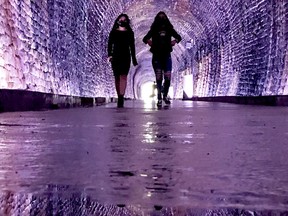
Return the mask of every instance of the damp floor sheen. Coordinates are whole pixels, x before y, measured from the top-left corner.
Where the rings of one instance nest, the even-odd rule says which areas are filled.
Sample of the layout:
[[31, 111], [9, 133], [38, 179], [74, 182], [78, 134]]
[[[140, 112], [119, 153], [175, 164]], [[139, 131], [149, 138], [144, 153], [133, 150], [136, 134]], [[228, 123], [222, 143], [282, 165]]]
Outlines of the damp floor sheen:
[[90, 108], [81, 108], [33, 112], [13, 112], [0, 114], [0, 202], [0, 215], [180, 215], [213, 215], [213, 211], [220, 215], [267, 215], [273, 213], [288, 213], [288, 162], [287, 158], [288, 146], [288, 107], [252, 106], [220, 103], [198, 102], [174, 100], [170, 106], [164, 106], [160, 109], [156, 107], [155, 101], [125, 101], [125, 108], [116, 108], [116, 103]]

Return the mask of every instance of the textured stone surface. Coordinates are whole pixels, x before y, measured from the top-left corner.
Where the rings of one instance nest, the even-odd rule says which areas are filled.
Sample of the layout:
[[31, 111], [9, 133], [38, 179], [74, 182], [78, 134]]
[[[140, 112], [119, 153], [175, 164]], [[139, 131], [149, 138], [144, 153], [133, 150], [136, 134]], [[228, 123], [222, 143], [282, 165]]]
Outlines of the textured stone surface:
[[[151, 65], [151, 54], [142, 42], [142, 38], [149, 28], [158, 11], [163, 10], [167, 13], [176, 29], [183, 37], [183, 41], [174, 48], [172, 85], [175, 92], [175, 97], [182, 97], [183, 84], [183, 74], [194, 73], [194, 96], [206, 97], [217, 96], [245, 96], [282, 95], [288, 93], [287, 77], [288, 71], [287, 43], [288, 39], [288, 4], [286, 0], [212, 0], [195, 1], [181, 0], [171, 0], [167, 1], [145, 0], [98, 1], [94, 0], [50, 0], [40, 1], [18, 0], [2, 0], [0, 6], [0, 88], [7, 89], [18, 89], [65, 95], [95, 97], [106, 97], [115, 96], [114, 83], [110, 65], [106, 62], [107, 56], [107, 39], [114, 20], [122, 12], [128, 13], [131, 19], [136, 38], [136, 48], [139, 66], [131, 69], [126, 95], [137, 98], [143, 83], [154, 80], [154, 75]], [[192, 49], [186, 50], [186, 43], [192, 41]]]
[[212, 216], [216, 215], [227, 216], [251, 216], [255, 215], [260, 216], [283, 215], [287, 215], [288, 211], [274, 210], [248, 210], [236, 208], [207, 209], [178, 207], [167, 207], [159, 205], [152, 206], [149, 208], [145, 208], [135, 205], [126, 205], [121, 203], [117, 204], [107, 204], [98, 202], [91, 197], [76, 191], [72, 193], [67, 194], [67, 191], [74, 189], [70, 186], [47, 185], [45, 189], [45, 194], [20, 194], [9, 191], [0, 194], [0, 200], [2, 204], [0, 211], [1, 215], [17, 215], [17, 214], [34, 216], [43, 215], [73, 215], [82, 216], [91, 215], [99, 216], [97, 215], [130, 216], [151, 216], [149, 215], [166, 216], [174, 215], [181, 216]]

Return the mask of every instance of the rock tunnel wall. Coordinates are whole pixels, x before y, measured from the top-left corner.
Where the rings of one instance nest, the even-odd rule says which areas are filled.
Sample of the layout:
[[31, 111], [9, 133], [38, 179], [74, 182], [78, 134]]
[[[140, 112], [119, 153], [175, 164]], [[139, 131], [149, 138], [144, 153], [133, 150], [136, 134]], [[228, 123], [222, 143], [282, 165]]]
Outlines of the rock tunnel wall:
[[7, 0], [1, 1], [0, 10], [0, 39], [1, 43], [0, 52], [0, 88], [5, 89], [21, 89], [40, 92], [69, 95], [78, 96], [102, 96], [108, 93], [106, 86], [110, 81], [102, 65], [103, 55], [104, 50], [99, 48], [102, 46], [101, 30], [101, 23], [105, 17], [95, 16], [106, 10], [108, 6], [107, 1], [102, 1], [97, 4], [97, 8], [88, 1], [84, 0], [75, 1], [73, 0], [48, 0], [44, 1], [16, 0]]
[[199, 96], [232, 96], [236, 95], [245, 96], [280, 95], [288, 93], [287, 83], [288, 69], [287, 53], [288, 33], [288, 5], [287, 1], [277, 0], [262, 0], [250, 1], [243, 0], [227, 2], [219, 9], [226, 14], [222, 16], [220, 26], [211, 30], [207, 35], [206, 39], [201, 38], [197, 43], [197, 51], [195, 55], [195, 62], [199, 71], [196, 75], [196, 83], [197, 87], [196, 94]]
[[[114, 84], [111, 68], [106, 61], [107, 38], [115, 18], [119, 13], [127, 11], [137, 4], [156, 4], [156, 1], [134, 1], [50, 0], [2, 0], [0, 6], [0, 89], [19, 89], [31, 91], [78, 96], [99, 97], [115, 95]], [[209, 1], [201, 1], [171, 0], [160, 3], [161, 7], [156, 7], [155, 14], [140, 13], [150, 19], [160, 10], [164, 8], [175, 13], [171, 13], [174, 17], [178, 16], [177, 8], [183, 8], [193, 15], [190, 22], [203, 27], [203, 30], [189, 29], [189, 19], [184, 26], [179, 20], [175, 26], [181, 35], [185, 35], [182, 46], [191, 37], [194, 42], [192, 50], [176, 54], [179, 62], [175, 67], [173, 81], [179, 92], [183, 71], [190, 67], [194, 77], [194, 96], [273, 95], [280, 95], [288, 93], [287, 81], [288, 69], [287, 44], [288, 40], [288, 4], [286, 0], [257, 0], [253, 1], [243, 0], [233, 1], [229, 0]], [[134, 26], [137, 37], [142, 37], [143, 32], [149, 26], [138, 21]], [[132, 86], [128, 86], [127, 95], [134, 95]], [[138, 12], [132, 10], [130, 15], [132, 19], [138, 16]], [[192, 63], [183, 64], [184, 58]]]
[[[85, 42], [85, 32], [79, 31], [84, 30], [82, 18], [84, 13], [81, 3], [70, 5], [71, 1], [28, 1], [16, 0], [10, 1], [6, 0], [1, 3], [1, 59], [3, 59], [1, 65], [1, 88], [16, 89], [24, 89], [32, 91], [46, 92], [60, 94], [72, 94], [79, 95], [82, 89], [81, 75], [84, 65], [82, 62], [85, 58], [86, 47]], [[69, 9], [73, 13], [67, 13]]]

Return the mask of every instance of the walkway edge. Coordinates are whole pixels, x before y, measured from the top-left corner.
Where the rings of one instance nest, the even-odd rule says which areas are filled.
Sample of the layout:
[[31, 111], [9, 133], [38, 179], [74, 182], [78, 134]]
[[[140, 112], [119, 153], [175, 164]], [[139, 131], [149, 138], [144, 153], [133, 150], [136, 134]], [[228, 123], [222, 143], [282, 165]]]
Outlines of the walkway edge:
[[279, 106], [288, 106], [288, 95], [276, 95], [274, 96], [227, 96], [207, 97], [194, 97], [186, 99], [182, 99], [185, 100], [199, 101], [216, 102], [233, 103], [237, 104], [254, 105]]
[[0, 112], [28, 111], [36, 111], [53, 109], [57, 109], [79, 107], [89, 107], [102, 105], [108, 103], [111, 99], [103, 97], [86, 97], [72, 96], [51, 94], [47, 93], [35, 92], [23, 90], [16, 90], [0, 89]]

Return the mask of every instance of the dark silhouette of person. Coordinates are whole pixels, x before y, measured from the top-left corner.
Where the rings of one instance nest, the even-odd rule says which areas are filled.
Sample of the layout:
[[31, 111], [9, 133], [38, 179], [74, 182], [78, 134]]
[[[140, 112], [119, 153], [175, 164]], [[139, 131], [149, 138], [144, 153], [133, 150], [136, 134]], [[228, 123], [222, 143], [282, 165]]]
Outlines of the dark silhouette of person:
[[115, 21], [112, 29], [109, 35], [108, 44], [108, 61], [112, 63], [112, 68], [115, 79], [115, 85], [118, 98], [117, 107], [124, 107], [124, 96], [127, 84], [127, 78], [129, 71], [131, 63], [131, 56], [132, 58], [132, 62], [134, 66], [138, 65], [135, 52], [135, 44], [134, 33], [130, 25], [130, 20], [127, 14], [120, 14]]
[[[180, 42], [182, 38], [175, 30], [173, 26], [169, 20], [166, 14], [161, 10], [156, 16], [153, 22], [149, 31], [143, 39], [143, 42], [151, 47], [150, 50], [153, 54], [152, 59], [152, 64], [155, 74], [156, 78], [157, 90], [157, 106], [162, 106], [162, 96], [161, 92], [163, 79], [164, 74], [163, 95], [163, 99], [166, 105], [171, 103], [168, 97], [169, 88], [171, 83], [171, 78], [172, 64], [171, 53], [175, 44]], [[174, 38], [172, 41], [172, 37]]]

